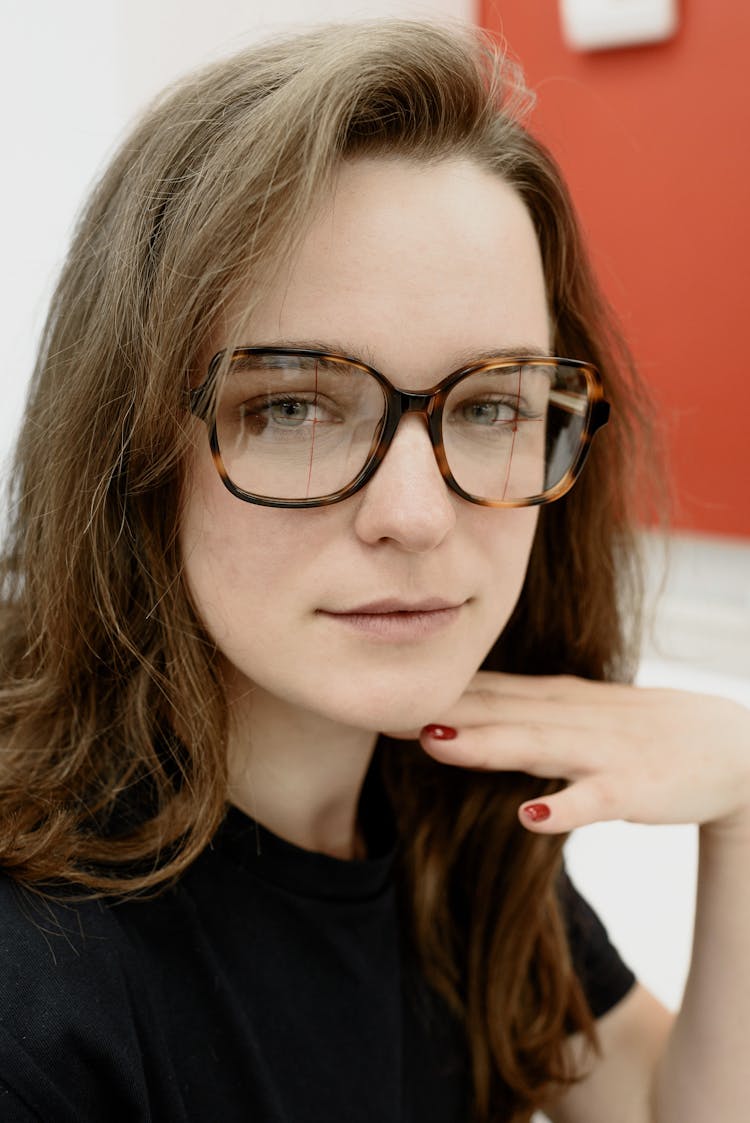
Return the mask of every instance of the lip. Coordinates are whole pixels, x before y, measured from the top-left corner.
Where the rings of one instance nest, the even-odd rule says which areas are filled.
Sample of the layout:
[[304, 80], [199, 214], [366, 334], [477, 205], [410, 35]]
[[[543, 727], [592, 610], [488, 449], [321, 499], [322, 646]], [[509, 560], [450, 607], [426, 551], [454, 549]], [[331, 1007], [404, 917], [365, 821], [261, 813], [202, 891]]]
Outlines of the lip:
[[340, 623], [345, 627], [371, 639], [393, 643], [404, 643], [417, 642], [447, 628], [456, 621], [465, 602], [450, 602], [436, 597], [416, 602], [409, 602], [393, 599], [371, 602], [346, 611], [335, 611], [319, 610], [319, 614]]
[[464, 601], [449, 601], [438, 598], [429, 598], [415, 602], [409, 602], [391, 598], [365, 604], [342, 610], [323, 610], [329, 615], [380, 615], [398, 613], [425, 613], [450, 609], [459, 608]]

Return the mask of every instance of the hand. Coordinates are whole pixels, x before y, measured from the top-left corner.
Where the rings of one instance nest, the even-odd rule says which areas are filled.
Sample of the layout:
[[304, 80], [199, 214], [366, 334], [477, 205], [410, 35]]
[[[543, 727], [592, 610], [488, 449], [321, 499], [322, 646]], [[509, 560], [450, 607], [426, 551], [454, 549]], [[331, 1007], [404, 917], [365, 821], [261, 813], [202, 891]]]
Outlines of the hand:
[[[619, 819], [641, 823], [713, 823], [750, 829], [750, 710], [728, 699], [677, 691], [589, 681], [569, 676], [522, 676], [479, 671], [457, 703], [412, 737], [417, 737], [425, 751], [442, 763], [480, 770], [521, 771], [538, 777], [567, 779], [569, 786], [537, 803], [531, 801], [519, 807], [519, 819], [526, 828], [542, 833], [565, 832], [597, 821]], [[528, 807], [547, 807], [549, 814], [530, 812]]]

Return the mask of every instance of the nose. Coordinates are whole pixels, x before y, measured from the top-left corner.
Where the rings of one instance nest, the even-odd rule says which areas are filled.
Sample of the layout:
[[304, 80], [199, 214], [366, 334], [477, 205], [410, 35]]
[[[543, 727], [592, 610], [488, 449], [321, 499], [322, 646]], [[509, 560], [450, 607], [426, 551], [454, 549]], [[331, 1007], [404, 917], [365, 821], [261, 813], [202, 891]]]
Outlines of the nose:
[[409, 552], [425, 552], [438, 546], [449, 533], [456, 521], [456, 501], [440, 473], [424, 416], [412, 414], [403, 416], [388, 451], [373, 476], [359, 494], [359, 505], [355, 520], [355, 529], [361, 540], [372, 545], [383, 540], [391, 540]]

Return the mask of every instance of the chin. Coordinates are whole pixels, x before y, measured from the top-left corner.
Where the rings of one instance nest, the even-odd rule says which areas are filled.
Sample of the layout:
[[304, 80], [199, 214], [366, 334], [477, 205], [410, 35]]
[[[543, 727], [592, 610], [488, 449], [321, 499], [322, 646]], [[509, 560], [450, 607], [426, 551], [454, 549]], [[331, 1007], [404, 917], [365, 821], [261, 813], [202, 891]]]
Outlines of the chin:
[[422, 726], [439, 719], [441, 715], [458, 701], [472, 677], [473, 673], [464, 681], [458, 681], [454, 678], [448, 683], [437, 681], [410, 680], [405, 672], [398, 683], [384, 684], [363, 683], [361, 691], [354, 689], [347, 692], [343, 698], [339, 696], [327, 711], [328, 716], [347, 725], [375, 733], [383, 732], [409, 734], [416, 737]]

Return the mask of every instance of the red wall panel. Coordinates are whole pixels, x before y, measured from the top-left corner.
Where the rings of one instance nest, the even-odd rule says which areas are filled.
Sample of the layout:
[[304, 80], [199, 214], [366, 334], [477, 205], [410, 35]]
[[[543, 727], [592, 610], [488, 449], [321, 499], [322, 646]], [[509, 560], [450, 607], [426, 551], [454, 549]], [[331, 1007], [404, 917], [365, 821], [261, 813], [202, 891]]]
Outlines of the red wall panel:
[[750, 536], [750, 350], [746, 349], [745, 328], [750, 321], [750, 4], [720, 0], [681, 3], [681, 29], [675, 38], [662, 44], [590, 53], [574, 52], [563, 43], [557, 5], [553, 0], [483, 0], [480, 18], [482, 25], [503, 35], [522, 65], [538, 100], [530, 125], [558, 157], [571, 187], [603, 286], [615, 308], [660, 409], [676, 492], [675, 526], [714, 533]]

